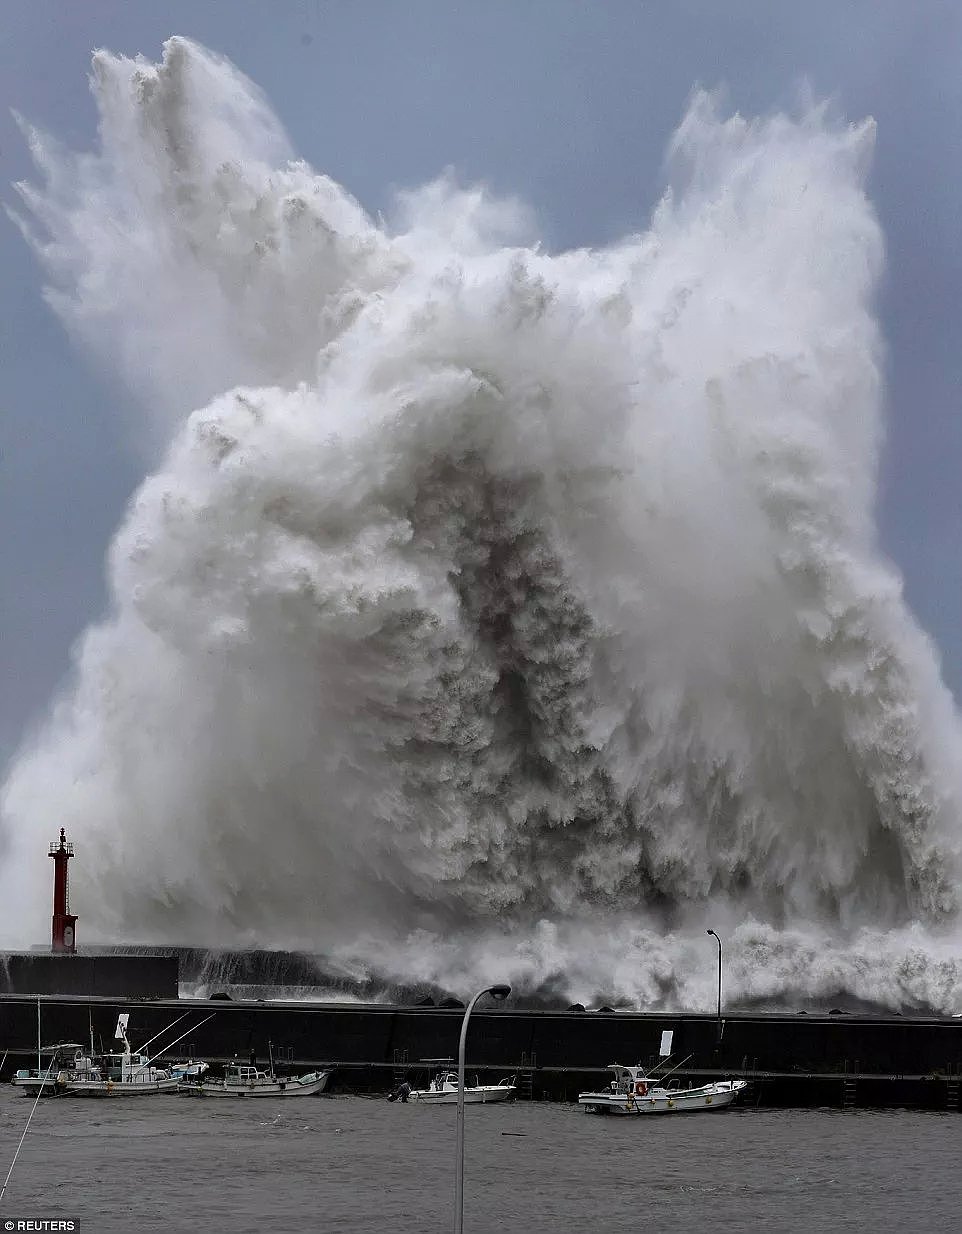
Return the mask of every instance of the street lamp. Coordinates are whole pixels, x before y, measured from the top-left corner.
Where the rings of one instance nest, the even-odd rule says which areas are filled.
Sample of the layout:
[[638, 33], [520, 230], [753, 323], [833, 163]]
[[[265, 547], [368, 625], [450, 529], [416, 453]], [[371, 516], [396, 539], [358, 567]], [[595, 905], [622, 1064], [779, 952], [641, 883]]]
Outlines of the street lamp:
[[456, 1178], [454, 1228], [454, 1234], [461, 1234], [463, 1227], [463, 1178], [464, 1156], [464, 1100], [465, 1078], [465, 1047], [469, 1019], [474, 1008], [478, 1001], [488, 993], [498, 1000], [504, 1000], [510, 992], [510, 985], [501, 984], [484, 988], [472, 998], [465, 1011], [462, 1023], [459, 1046], [458, 1067], [458, 1090], [456, 1144]]
[[718, 947], [717, 1001], [717, 1044], [720, 1045], [722, 1033], [722, 1021], [721, 1017], [722, 999], [722, 943], [720, 938], [713, 929], [708, 929], [706, 934], [715, 937]]

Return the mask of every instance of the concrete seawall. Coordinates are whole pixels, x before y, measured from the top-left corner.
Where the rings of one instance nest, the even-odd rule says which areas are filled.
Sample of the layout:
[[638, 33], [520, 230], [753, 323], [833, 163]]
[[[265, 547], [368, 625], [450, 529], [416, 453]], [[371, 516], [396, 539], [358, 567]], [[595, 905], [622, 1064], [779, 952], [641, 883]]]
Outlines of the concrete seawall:
[[[935, 1109], [958, 1109], [962, 1050], [962, 1020], [900, 1017], [733, 1014], [724, 1017], [720, 1043], [716, 1018], [710, 1015], [532, 1011], [511, 1008], [475, 1011], [468, 1040], [468, 1070], [491, 1075], [518, 1074], [522, 1096], [572, 1099], [579, 1090], [608, 1082], [603, 1072], [608, 1063], [656, 1062], [662, 1031], [672, 1031], [672, 1059], [685, 1065], [675, 1075], [684, 1083], [709, 1074], [744, 1076], [752, 1081], [751, 1103], [782, 1105], [904, 1105]], [[422, 1059], [455, 1056], [462, 1015], [461, 1010], [380, 1005], [238, 1002], [215, 1000], [130, 1000], [0, 995], [0, 1051], [10, 1051], [5, 1074], [36, 1056], [38, 1000], [43, 1043], [94, 1038], [96, 1048], [111, 1048], [117, 1013], [130, 1011], [129, 1035], [135, 1047], [183, 1016], [158, 1046], [199, 1024], [170, 1057], [196, 1056], [216, 1060], [253, 1056], [266, 1062], [270, 1042], [275, 1058], [295, 1067], [324, 1063], [336, 1066], [335, 1088], [384, 1091]]]
[[178, 959], [173, 956], [142, 954], [133, 956], [104, 954], [57, 954], [38, 952], [0, 952], [0, 994], [84, 996], [121, 998], [176, 998], [178, 994]]

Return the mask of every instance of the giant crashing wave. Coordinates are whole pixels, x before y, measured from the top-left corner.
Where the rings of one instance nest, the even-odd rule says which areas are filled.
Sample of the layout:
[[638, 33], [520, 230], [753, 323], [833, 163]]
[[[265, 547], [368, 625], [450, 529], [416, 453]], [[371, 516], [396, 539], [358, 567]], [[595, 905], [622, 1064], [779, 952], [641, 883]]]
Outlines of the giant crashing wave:
[[399, 198], [391, 221], [373, 220], [338, 185], [292, 157], [284, 133], [255, 87], [227, 62], [178, 37], [157, 65], [98, 52], [92, 62], [101, 150], [73, 156], [25, 125], [43, 184], [21, 186], [23, 227], [49, 278], [48, 298], [72, 334], [123, 377], [154, 469], [134, 497], [109, 554], [110, 611], [77, 648], [75, 678], [12, 766], [3, 793], [3, 927], [40, 930], [45, 877], [36, 845], [61, 823], [78, 845], [73, 887], [86, 930], [99, 938], [301, 948], [456, 990], [493, 978], [645, 1006], [709, 1005], [715, 976], [710, 924], [728, 938], [726, 981], [731, 997], [801, 997], [841, 989], [884, 1004], [962, 1008], [962, 972], [955, 958], [962, 734], [933, 649], [904, 606], [899, 578], [878, 552], [873, 514], [882, 402], [880, 333], [873, 312], [883, 241], [864, 188], [875, 126], [840, 124], [822, 108], [757, 120], [722, 116], [713, 97], [697, 93], [669, 149], [667, 190], [646, 230], [610, 247], [549, 254], [535, 242], [525, 209], [447, 178]]

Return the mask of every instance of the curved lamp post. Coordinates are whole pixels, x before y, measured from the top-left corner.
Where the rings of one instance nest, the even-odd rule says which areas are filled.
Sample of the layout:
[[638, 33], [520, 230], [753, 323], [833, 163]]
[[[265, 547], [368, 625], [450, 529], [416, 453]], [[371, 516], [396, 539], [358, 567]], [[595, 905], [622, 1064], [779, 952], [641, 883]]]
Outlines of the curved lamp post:
[[722, 1021], [721, 1017], [722, 1001], [722, 943], [720, 938], [713, 929], [708, 929], [706, 934], [715, 937], [718, 947], [717, 999], [717, 1041], [720, 1046], [722, 1031]]
[[454, 1227], [454, 1234], [461, 1234], [463, 1227], [463, 1177], [464, 1155], [464, 1099], [465, 1077], [465, 1047], [469, 1019], [476, 1004], [484, 995], [491, 994], [496, 1000], [504, 1000], [510, 992], [510, 986], [502, 984], [484, 988], [472, 998], [465, 1011], [462, 1023], [459, 1046], [458, 1065], [458, 1090], [456, 1146], [456, 1177]]

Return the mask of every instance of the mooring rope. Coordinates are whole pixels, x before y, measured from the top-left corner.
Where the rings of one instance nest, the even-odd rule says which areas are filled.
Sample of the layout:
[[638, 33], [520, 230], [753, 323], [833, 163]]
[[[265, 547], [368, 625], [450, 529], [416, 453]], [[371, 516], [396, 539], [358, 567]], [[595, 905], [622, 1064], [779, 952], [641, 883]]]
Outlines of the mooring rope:
[[35, 1100], [6, 1177], [0, 1191], [0, 1201], [4, 1195], [24, 1142], [34, 1113], [36, 1109], [56, 1057], [56, 1054], [51, 1060], [46, 1073], [43, 1077]]

